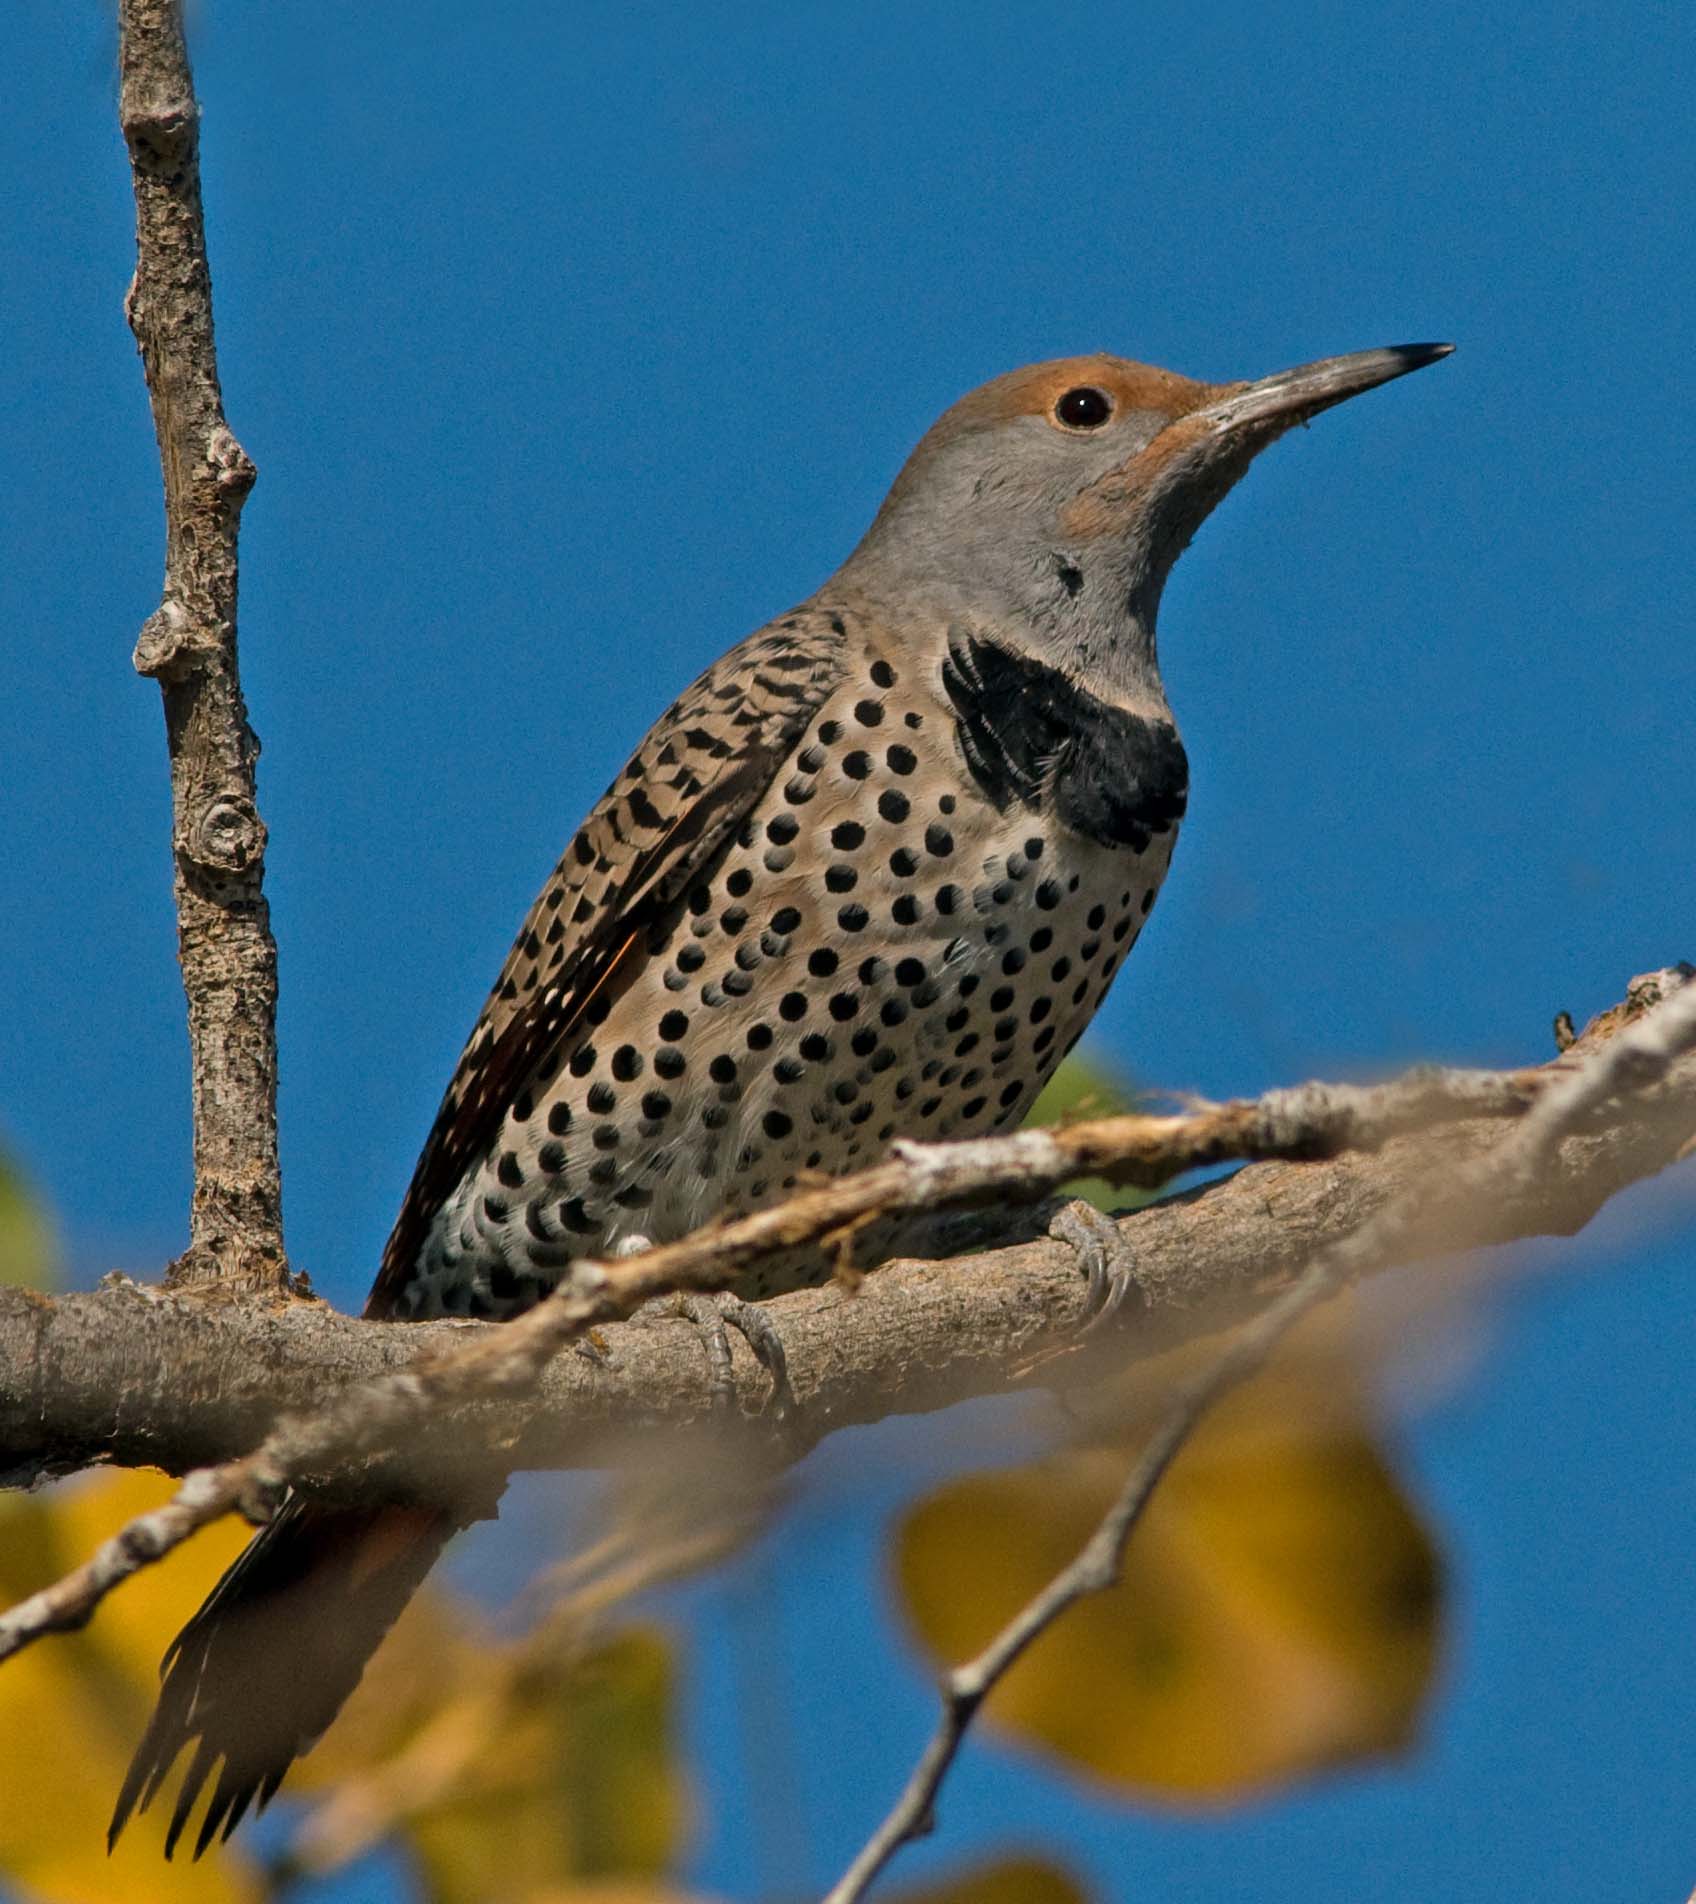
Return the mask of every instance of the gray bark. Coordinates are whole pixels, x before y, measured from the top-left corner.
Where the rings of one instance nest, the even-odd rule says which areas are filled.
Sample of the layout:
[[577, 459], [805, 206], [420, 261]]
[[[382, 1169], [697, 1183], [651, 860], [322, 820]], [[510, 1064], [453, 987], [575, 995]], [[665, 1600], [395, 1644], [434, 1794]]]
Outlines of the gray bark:
[[[788, 1426], [763, 1420], [768, 1378], [738, 1343], [733, 1369], [746, 1430], [805, 1446], [838, 1428], [1035, 1383], [1069, 1382], [1220, 1328], [1254, 1311], [1322, 1249], [1357, 1231], [1394, 1196], [1442, 1182], [1500, 1141], [1507, 1104], [1533, 1101], [1526, 1079], [1560, 1083], [1574, 1063], [1660, 996], [1659, 974], [1589, 1028], [1574, 1052], [1539, 1071], [1499, 1074], [1492, 1094], [1470, 1073], [1458, 1101], [1491, 1096], [1495, 1113], [1412, 1127], [1371, 1149], [1310, 1161], [1267, 1161], [1122, 1217], [1118, 1226], [1134, 1263], [1135, 1293], [1113, 1326], [1079, 1346], [1087, 1295], [1073, 1250], [1037, 1232], [1054, 1206], [1039, 1175], [1020, 1239], [978, 1254], [887, 1264], [859, 1283], [794, 1293], [763, 1305], [782, 1331], [800, 1415]], [[113, 1282], [90, 1294], [56, 1297], [0, 1290], [0, 1475], [18, 1482], [103, 1460], [183, 1472], [252, 1449], [283, 1416], [308, 1415], [351, 1388], [412, 1367], [426, 1372], [478, 1342], [494, 1349], [507, 1325], [366, 1323], [312, 1301], [239, 1301]], [[714, 1416], [707, 1364], [694, 1325], [651, 1310], [547, 1361], [532, 1390], [492, 1396], [444, 1383], [395, 1448], [366, 1447], [297, 1477], [305, 1484], [354, 1493], [470, 1484], [493, 1468], [598, 1466], [635, 1435], [700, 1428]], [[1604, 1108], [1561, 1142], [1533, 1183], [1443, 1212], [1396, 1262], [1580, 1229], [1614, 1194], [1670, 1165], [1696, 1133], [1696, 1058], [1685, 1057], [1651, 1090]], [[1052, 1135], [1091, 1166], [1110, 1169], [1100, 1131], [1182, 1125], [1203, 1154], [1233, 1154], [1216, 1132], [1233, 1127], [1237, 1154], [1254, 1147], [1257, 1106], [1226, 1106], [1189, 1120], [1109, 1120]], [[1278, 1141], [1298, 1153], [1326, 1121], [1324, 1087], [1274, 1097]], [[723, 1276], [742, 1225], [670, 1249], [674, 1269]], [[930, 1179], [953, 1174], [953, 1202], [984, 1194], [961, 1178], [960, 1146], [913, 1147]], [[876, 1178], [870, 1171], [814, 1194], [834, 1201], [812, 1219], [815, 1233], [838, 1216], [846, 1187]], [[989, 1220], [1005, 1239], [1022, 1218], [1003, 1207]], [[1147, 1175], [1146, 1147], [1121, 1170]]]
[[219, 1280], [240, 1288], [280, 1287], [286, 1277], [276, 1119], [276, 952], [262, 886], [266, 835], [257, 806], [255, 764], [259, 750], [241, 694], [236, 641], [238, 520], [257, 472], [225, 421], [216, 360], [198, 164], [199, 122], [178, 0], [123, 0], [120, 9], [120, 120], [131, 160], [137, 215], [137, 263], [125, 310], [142, 356], [162, 463], [166, 526], [163, 598], [136, 641], [134, 666], [161, 684], [171, 771], [175, 900], [190, 1034], [194, 1159], [189, 1249], [173, 1268], [174, 1282]]

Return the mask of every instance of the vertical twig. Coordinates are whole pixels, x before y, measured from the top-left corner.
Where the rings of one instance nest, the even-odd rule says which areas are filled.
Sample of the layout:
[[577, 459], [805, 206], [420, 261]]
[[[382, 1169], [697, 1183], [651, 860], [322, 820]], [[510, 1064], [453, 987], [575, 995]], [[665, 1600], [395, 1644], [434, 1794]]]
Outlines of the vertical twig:
[[241, 694], [235, 645], [240, 511], [257, 472], [225, 422], [218, 378], [198, 166], [198, 113], [178, 0], [120, 0], [120, 121], [130, 155], [137, 210], [137, 263], [125, 310], [142, 356], [162, 462], [166, 520], [165, 577], [161, 604], [141, 629], [133, 665], [161, 685], [171, 766], [176, 905], [191, 1047], [194, 1171], [189, 1248], [172, 1268], [172, 1280], [275, 1288], [286, 1279], [276, 1127], [276, 951], [262, 887], [266, 835], [256, 804], [254, 765], [259, 750]]

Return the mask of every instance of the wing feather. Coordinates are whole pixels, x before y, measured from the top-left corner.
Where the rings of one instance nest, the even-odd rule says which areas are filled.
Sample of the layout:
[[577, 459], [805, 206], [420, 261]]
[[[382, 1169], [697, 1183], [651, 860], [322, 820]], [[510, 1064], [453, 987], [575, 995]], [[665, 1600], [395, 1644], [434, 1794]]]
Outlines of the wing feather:
[[611, 1000], [641, 966], [656, 929], [732, 841], [847, 670], [846, 626], [825, 608], [799, 610], [741, 643], [698, 680], [660, 718], [574, 837], [528, 915], [471, 1034], [421, 1154], [365, 1311], [375, 1318], [394, 1313], [438, 1211], [498, 1136], [506, 1111], [536, 1069], [580, 1035], [597, 1000]]

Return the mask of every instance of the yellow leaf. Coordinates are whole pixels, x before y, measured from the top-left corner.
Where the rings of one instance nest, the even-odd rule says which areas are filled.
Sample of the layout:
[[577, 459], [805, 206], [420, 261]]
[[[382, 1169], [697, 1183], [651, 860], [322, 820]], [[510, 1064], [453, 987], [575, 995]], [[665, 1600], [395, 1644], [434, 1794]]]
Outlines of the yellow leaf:
[[[27, 1899], [82, 1904], [96, 1898], [124, 1898], [127, 1904], [212, 1904], [258, 1897], [247, 1862], [226, 1849], [212, 1851], [198, 1864], [164, 1864], [155, 1813], [133, 1822], [111, 1860], [105, 1853], [105, 1828], [118, 1785], [151, 1706], [160, 1655], [251, 1531], [237, 1521], [209, 1528], [159, 1565], [145, 1569], [108, 1598], [83, 1631], [47, 1637], [0, 1666], [0, 1879]], [[155, 1473], [125, 1473], [67, 1482], [39, 1495], [0, 1497], [0, 1596], [9, 1605], [67, 1572], [124, 1522], [166, 1500], [176, 1484]]]
[[641, 1880], [608, 1879], [573, 1883], [569, 1887], [532, 1893], [523, 1898], [522, 1904], [714, 1904], [712, 1900], [700, 1893], [684, 1892], [663, 1884], [654, 1884]]
[[[1409, 1741], [1431, 1683], [1438, 1643], [1439, 1565], [1430, 1539], [1364, 1427], [1352, 1389], [1335, 1374], [1321, 1406], [1304, 1407], [1285, 1367], [1245, 1389], [1205, 1424], [1168, 1474], [1131, 1542], [1121, 1583], [1074, 1606], [1013, 1670], [985, 1707], [992, 1726], [1114, 1786], [1173, 1801], [1225, 1803], [1329, 1765], [1397, 1749]], [[967, 1657], [1075, 1555], [1117, 1491], [1129, 1467], [1128, 1450], [1095, 1448], [947, 1485], [911, 1511], [896, 1536], [896, 1574], [904, 1606], [929, 1650], [952, 1661]]]
[[0, 1285], [15, 1284], [38, 1288], [51, 1287], [56, 1280], [58, 1245], [51, 1219], [15, 1168], [0, 1157]]
[[295, 1791], [327, 1793], [325, 1805], [306, 1822], [297, 1850], [309, 1869], [325, 1870], [357, 1854], [377, 1838], [398, 1832], [413, 1846], [432, 1904], [480, 1904], [488, 1898], [543, 1894], [581, 1878], [656, 1878], [673, 1862], [686, 1820], [686, 1796], [671, 1739], [672, 1669], [669, 1643], [658, 1632], [635, 1628], [590, 1647], [546, 1645], [546, 1629], [528, 1639], [506, 1643], [492, 1638], [472, 1613], [444, 1593], [425, 1591], [402, 1616], [343, 1715], [294, 1775]]
[[888, 1904], [1087, 1904], [1087, 1893], [1068, 1873], [1041, 1860], [1015, 1857], [971, 1867], [968, 1871], [937, 1884], [892, 1893]]

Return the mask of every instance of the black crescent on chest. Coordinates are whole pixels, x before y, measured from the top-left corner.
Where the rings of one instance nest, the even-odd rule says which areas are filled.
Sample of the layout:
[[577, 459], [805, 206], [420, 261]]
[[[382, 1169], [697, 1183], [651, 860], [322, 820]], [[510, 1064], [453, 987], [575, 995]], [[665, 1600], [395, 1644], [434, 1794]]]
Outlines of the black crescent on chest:
[[966, 766], [987, 798], [1002, 812], [1014, 804], [1051, 810], [1068, 829], [1102, 846], [1144, 851], [1154, 836], [1173, 829], [1186, 811], [1188, 783], [1187, 756], [1171, 720], [1152, 720], [1098, 699], [1051, 667], [960, 629], [953, 629], [942, 671], [943, 684], [956, 713], [957, 737]]

